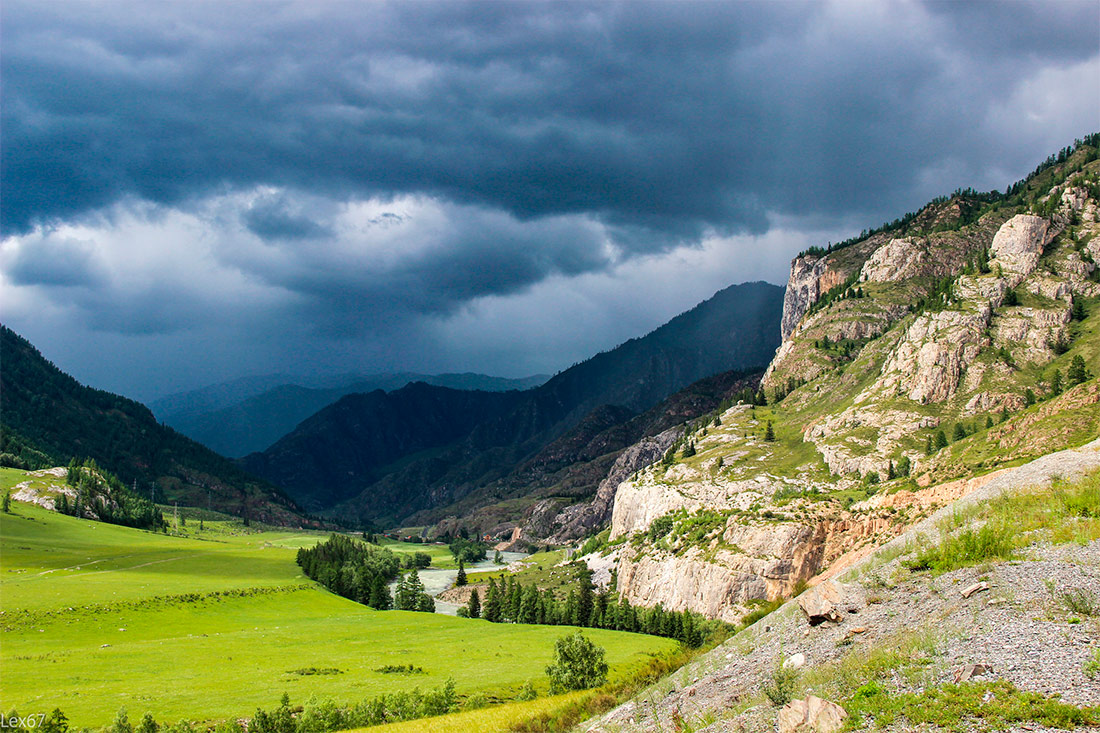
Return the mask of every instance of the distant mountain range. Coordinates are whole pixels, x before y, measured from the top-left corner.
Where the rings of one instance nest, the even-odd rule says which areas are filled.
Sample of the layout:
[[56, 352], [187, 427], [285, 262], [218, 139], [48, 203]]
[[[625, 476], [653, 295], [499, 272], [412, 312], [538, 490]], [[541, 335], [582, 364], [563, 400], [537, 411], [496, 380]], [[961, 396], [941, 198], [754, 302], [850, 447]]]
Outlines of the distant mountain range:
[[284, 488], [310, 510], [329, 510], [344, 518], [354, 517], [386, 524], [397, 524], [422, 511], [441, 512], [476, 490], [504, 478], [595, 411], [604, 409], [603, 428], [624, 422], [699, 379], [727, 371], [760, 369], [770, 361], [780, 341], [779, 327], [783, 304], [783, 288], [761, 282], [731, 286], [647, 335], [600, 354], [561, 373], [539, 387], [518, 393], [460, 392], [426, 384], [413, 384], [387, 394], [350, 395], [323, 409], [267, 449], [244, 458], [242, 466]]
[[73, 458], [91, 458], [141, 495], [154, 495], [157, 501], [207, 507], [275, 523], [301, 523], [297, 506], [277, 488], [242, 471], [236, 464], [160, 423], [146, 406], [121, 396], [84, 386], [45, 359], [30, 343], [6, 327], [0, 325], [0, 351], [3, 355], [2, 387], [0, 397], [0, 443], [12, 459], [37, 465], [65, 465]]
[[170, 395], [151, 402], [149, 407], [161, 421], [223, 455], [237, 457], [265, 449], [315, 412], [349, 394], [396, 390], [410, 383], [419, 382], [460, 390], [501, 391], [529, 389], [545, 382], [550, 376], [541, 375], [512, 379], [469, 373], [430, 375], [403, 372], [388, 374], [348, 374], [307, 378], [278, 374], [247, 377], [194, 390]]

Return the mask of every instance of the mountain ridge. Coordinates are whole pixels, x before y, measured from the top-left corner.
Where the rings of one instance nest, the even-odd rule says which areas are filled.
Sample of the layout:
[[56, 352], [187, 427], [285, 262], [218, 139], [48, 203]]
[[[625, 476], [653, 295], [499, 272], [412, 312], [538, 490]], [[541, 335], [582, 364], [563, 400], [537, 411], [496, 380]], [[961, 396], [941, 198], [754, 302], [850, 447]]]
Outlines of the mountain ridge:
[[350, 374], [297, 380], [287, 375], [271, 375], [244, 378], [162, 398], [149, 404], [159, 419], [189, 437], [226, 456], [239, 457], [266, 449], [310, 416], [348, 394], [372, 392], [376, 390], [394, 391], [414, 382], [474, 391], [504, 391], [529, 388], [545, 382], [549, 376], [537, 375], [515, 379], [488, 376], [469, 372], [428, 375], [410, 372], [366, 375]]
[[[526, 391], [510, 411], [488, 411], [459, 442], [425, 447], [425, 454], [392, 465], [379, 480], [366, 483], [344, 482], [357, 488], [358, 499], [338, 505], [341, 512], [371, 521], [397, 522], [422, 510], [438, 508], [462, 499], [474, 490], [505, 477], [520, 463], [600, 407], [612, 405], [638, 413], [700, 378], [731, 369], [760, 367], [770, 359], [777, 345], [782, 288], [757, 281], [728, 287], [643, 337], [634, 339], [563, 371], [538, 388]], [[271, 470], [272, 465], [292, 465], [294, 456], [279, 457], [274, 445], [270, 450], [244, 458], [243, 465], [294, 493], [295, 489], [286, 476]], [[346, 466], [334, 470], [343, 476], [350, 470], [361, 476], [364, 465], [348, 453], [341, 459]], [[293, 433], [285, 437], [281, 447], [294, 443]]]
[[883, 228], [838, 248], [806, 252], [793, 260], [783, 313], [783, 342], [762, 379], [762, 397], [718, 412], [707, 434], [696, 425], [685, 434], [692, 448], [645, 468], [616, 488], [607, 551], [616, 550], [618, 591], [632, 603], [693, 610], [735, 622], [755, 604], [784, 598], [847, 552], [879, 544], [958, 495], [960, 482], [1001, 467], [1090, 442], [1100, 430], [1100, 204], [1100, 135], [1089, 135], [1004, 194], [961, 193], [934, 201], [896, 227]]

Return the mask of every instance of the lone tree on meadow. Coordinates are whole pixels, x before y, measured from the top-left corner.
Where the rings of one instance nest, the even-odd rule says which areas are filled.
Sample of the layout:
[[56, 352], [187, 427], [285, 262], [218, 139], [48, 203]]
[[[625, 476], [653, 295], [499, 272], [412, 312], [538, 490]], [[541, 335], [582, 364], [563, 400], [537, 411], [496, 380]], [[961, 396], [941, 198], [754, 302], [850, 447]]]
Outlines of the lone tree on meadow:
[[608, 666], [605, 660], [605, 650], [584, 637], [579, 630], [573, 634], [561, 637], [555, 643], [555, 662], [545, 669], [550, 681], [550, 692], [556, 694], [573, 690], [582, 690], [600, 686], [607, 681]]
[[774, 442], [776, 438], [772, 421], [768, 421], [767, 423], [764, 437], [765, 441]]

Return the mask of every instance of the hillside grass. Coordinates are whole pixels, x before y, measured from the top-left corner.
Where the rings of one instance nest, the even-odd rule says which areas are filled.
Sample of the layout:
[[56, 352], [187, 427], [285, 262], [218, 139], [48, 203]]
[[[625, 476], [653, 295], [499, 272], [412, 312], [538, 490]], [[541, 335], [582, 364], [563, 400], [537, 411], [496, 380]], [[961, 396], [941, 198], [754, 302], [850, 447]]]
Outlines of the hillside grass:
[[1100, 537], [1100, 471], [1095, 471], [1075, 482], [1056, 481], [1050, 489], [1039, 491], [1022, 491], [1005, 494], [954, 513], [940, 524], [940, 536], [938, 541], [914, 548], [916, 555], [905, 563], [912, 571], [930, 571], [936, 575], [962, 567], [1012, 559], [1020, 549], [1042, 540], [1058, 544], [1074, 543], [1082, 546]]
[[564, 560], [565, 552], [560, 550], [532, 554], [523, 560], [524, 566], [520, 571], [508, 572], [506, 565], [497, 570], [488, 570], [468, 573], [467, 577], [470, 584], [487, 584], [490, 578], [498, 581], [507, 577], [512, 577], [526, 585], [533, 583], [542, 590], [566, 590], [575, 586], [580, 574], [580, 564], [570, 563], [561, 566], [557, 565]]
[[[0, 706], [26, 714], [62, 708], [74, 726], [105, 726], [122, 706], [135, 718], [149, 711], [160, 723], [185, 719], [204, 721], [250, 716], [257, 707], [273, 708], [285, 691], [299, 704], [312, 695], [348, 704], [398, 689], [433, 689], [453, 677], [460, 695], [479, 693], [496, 700], [512, 699], [527, 680], [545, 695], [544, 668], [552, 659], [554, 641], [571, 628], [497, 624], [430, 614], [376, 611], [331, 594], [303, 576], [295, 562], [295, 547], [324, 537], [287, 531], [221, 535], [215, 540], [168, 536], [64, 516], [15, 501], [12, 515], [0, 515], [0, 611]], [[614, 680], [677, 648], [677, 643], [663, 638], [588, 629], [585, 633], [606, 649]], [[403, 676], [375, 672], [386, 664], [422, 666], [426, 674]], [[340, 670], [333, 674], [309, 675], [295, 672], [309, 667]]]
[[457, 568], [457, 564], [447, 545], [438, 543], [419, 543], [394, 540], [388, 538], [380, 537], [378, 543], [396, 554], [404, 554], [426, 553], [432, 558], [430, 567], [444, 569], [450, 569]]

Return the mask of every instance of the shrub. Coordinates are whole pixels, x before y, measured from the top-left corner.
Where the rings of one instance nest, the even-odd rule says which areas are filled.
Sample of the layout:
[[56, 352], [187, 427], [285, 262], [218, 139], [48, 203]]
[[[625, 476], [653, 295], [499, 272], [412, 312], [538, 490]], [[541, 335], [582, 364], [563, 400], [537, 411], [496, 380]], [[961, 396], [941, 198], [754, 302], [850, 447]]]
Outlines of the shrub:
[[1008, 559], [1012, 557], [1014, 546], [1011, 533], [1004, 527], [996, 526], [990, 521], [977, 529], [966, 529], [954, 535], [946, 535], [939, 544], [924, 549], [912, 559], [904, 563], [911, 571], [929, 570], [938, 575], [960, 567], [968, 566], [995, 559]]
[[1100, 616], [1100, 601], [1094, 593], [1084, 588], [1074, 588], [1064, 592], [1060, 596], [1061, 603], [1072, 613], [1088, 616]]
[[785, 667], [780, 664], [774, 669], [770, 680], [765, 683], [762, 688], [764, 693], [774, 706], [782, 707], [792, 700], [796, 691], [799, 674], [798, 669]]
[[584, 637], [578, 630], [573, 634], [559, 638], [555, 645], [555, 662], [546, 668], [546, 672], [550, 679], [550, 689], [553, 694], [573, 690], [582, 690], [600, 686], [606, 682], [608, 666], [605, 660], [605, 650]]

